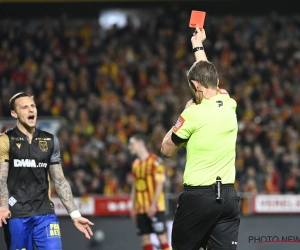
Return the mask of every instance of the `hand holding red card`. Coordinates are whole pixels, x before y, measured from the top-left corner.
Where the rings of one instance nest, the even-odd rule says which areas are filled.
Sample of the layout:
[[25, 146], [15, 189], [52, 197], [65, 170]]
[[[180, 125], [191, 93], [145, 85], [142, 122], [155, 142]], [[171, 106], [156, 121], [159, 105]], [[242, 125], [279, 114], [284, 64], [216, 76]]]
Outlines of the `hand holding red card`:
[[198, 28], [203, 28], [204, 24], [204, 23], [206, 12], [193, 10], [191, 13], [190, 21], [189, 26], [189, 27], [193, 28], [200, 27]]

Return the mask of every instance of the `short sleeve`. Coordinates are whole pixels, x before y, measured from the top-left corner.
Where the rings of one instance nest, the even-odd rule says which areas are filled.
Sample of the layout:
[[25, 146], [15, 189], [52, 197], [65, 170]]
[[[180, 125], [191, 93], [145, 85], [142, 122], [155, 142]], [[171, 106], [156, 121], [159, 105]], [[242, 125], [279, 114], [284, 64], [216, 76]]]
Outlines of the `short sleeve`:
[[183, 111], [183, 112], [178, 118], [176, 122], [173, 127], [173, 133], [177, 136], [183, 140], [187, 140], [191, 136], [195, 129], [195, 126], [193, 120], [193, 110], [192, 108], [188, 108]]
[[58, 139], [55, 135], [54, 138], [54, 148], [53, 152], [51, 156], [50, 163], [52, 164], [56, 164], [60, 163], [61, 159], [60, 151], [60, 147]]
[[162, 159], [162, 157], [161, 159], [160, 157], [156, 159], [154, 163], [155, 167], [154, 174], [155, 181], [162, 182], [166, 181], [165, 180], [165, 168], [164, 163]]
[[5, 162], [9, 161], [9, 150], [10, 148], [9, 143], [9, 139], [7, 135], [3, 133], [1, 134], [0, 135], [0, 162]]

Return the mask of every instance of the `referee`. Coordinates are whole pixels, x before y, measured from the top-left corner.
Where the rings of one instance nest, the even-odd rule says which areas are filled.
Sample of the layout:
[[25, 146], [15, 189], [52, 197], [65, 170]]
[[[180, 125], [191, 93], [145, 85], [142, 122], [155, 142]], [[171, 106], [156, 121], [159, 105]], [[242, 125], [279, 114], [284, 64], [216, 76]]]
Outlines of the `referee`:
[[206, 37], [205, 30], [197, 28], [191, 40], [196, 61], [187, 73], [188, 83], [195, 98], [187, 102], [185, 109], [179, 117], [174, 125], [166, 135], [162, 143], [161, 153], [167, 158], [172, 157], [183, 144], [186, 148], [187, 158], [184, 176], [184, 191], [180, 194], [173, 224], [172, 235], [172, 244], [173, 250], [199, 250], [200, 247], [213, 250], [232, 250], [237, 248], [238, 232], [240, 221], [240, 199], [237, 195], [233, 185], [235, 180], [235, 149], [237, 134], [236, 102], [228, 94], [225, 90], [218, 88], [218, 76], [214, 65], [207, 60], [202, 43]]

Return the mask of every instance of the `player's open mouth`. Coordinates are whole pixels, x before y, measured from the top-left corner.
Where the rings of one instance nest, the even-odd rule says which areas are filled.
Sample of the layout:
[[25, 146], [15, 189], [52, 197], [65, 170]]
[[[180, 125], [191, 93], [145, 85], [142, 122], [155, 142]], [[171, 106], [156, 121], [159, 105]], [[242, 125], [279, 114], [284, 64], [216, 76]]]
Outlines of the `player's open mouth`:
[[28, 119], [30, 121], [34, 121], [35, 116], [33, 115], [31, 116], [29, 116]]

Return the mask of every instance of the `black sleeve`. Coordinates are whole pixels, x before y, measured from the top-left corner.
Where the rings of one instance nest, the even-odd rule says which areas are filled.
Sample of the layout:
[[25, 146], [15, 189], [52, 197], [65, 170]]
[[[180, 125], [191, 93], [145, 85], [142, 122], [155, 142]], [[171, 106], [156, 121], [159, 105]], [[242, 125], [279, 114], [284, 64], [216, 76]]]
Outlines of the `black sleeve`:
[[172, 131], [171, 139], [174, 144], [178, 144], [183, 143], [189, 140], [187, 139], [183, 139], [179, 137], [174, 133]]

